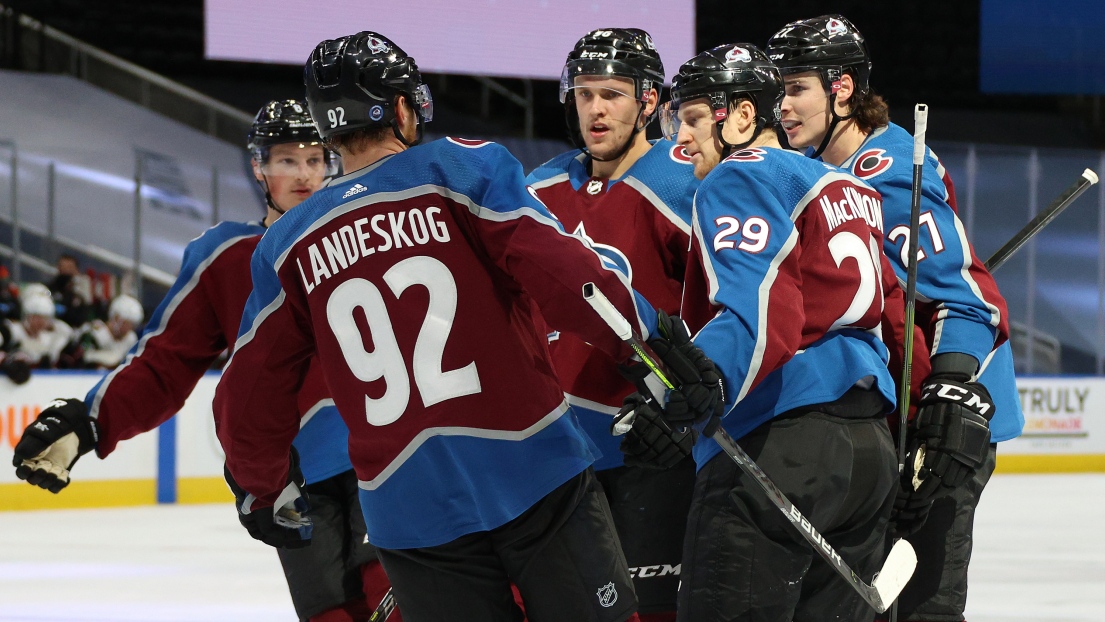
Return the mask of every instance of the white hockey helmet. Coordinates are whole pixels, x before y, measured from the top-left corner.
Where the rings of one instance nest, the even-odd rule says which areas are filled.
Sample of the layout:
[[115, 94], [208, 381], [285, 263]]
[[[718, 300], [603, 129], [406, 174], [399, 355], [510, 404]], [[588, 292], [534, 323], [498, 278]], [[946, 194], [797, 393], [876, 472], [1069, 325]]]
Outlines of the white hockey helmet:
[[24, 300], [36, 296], [44, 296], [48, 298], [52, 298], [52, 293], [46, 285], [41, 283], [29, 283], [21, 288], [20, 295]]
[[108, 315], [109, 319], [118, 318], [129, 321], [136, 326], [140, 324], [144, 317], [144, 312], [140, 302], [132, 296], [126, 295], [120, 295], [113, 300], [109, 306]]
[[38, 294], [33, 294], [22, 299], [22, 312], [23, 318], [36, 315], [51, 318], [55, 318], [55, 306], [51, 297]]

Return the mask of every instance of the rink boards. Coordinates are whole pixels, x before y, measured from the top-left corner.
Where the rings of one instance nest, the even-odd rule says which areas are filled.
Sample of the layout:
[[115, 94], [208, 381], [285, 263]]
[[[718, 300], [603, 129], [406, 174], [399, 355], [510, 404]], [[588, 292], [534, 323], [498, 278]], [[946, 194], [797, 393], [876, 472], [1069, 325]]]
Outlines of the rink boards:
[[[232, 498], [222, 478], [222, 453], [215, 435], [210, 405], [220, 375], [211, 372], [202, 379], [180, 413], [157, 430], [120, 443], [115, 452], [104, 461], [88, 454], [74, 467], [74, 482], [58, 496], [16, 480], [12, 466], [13, 448], [24, 428], [55, 397], [84, 396], [102, 375], [95, 372], [41, 372], [19, 387], [0, 377], [0, 511], [15, 510], [228, 501]], [[1105, 472], [1105, 377], [1018, 377], [1018, 384], [1026, 420], [1023, 436], [999, 445], [998, 472], [1011, 473], [1072, 472]]]

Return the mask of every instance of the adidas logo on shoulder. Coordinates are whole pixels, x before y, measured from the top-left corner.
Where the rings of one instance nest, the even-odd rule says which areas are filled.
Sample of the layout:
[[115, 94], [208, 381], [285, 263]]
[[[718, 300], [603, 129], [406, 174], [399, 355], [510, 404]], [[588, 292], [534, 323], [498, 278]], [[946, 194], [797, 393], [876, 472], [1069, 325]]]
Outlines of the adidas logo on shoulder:
[[356, 195], [367, 191], [368, 189], [362, 185], [358, 183], [349, 189], [346, 193], [342, 195], [341, 199], [346, 199]]

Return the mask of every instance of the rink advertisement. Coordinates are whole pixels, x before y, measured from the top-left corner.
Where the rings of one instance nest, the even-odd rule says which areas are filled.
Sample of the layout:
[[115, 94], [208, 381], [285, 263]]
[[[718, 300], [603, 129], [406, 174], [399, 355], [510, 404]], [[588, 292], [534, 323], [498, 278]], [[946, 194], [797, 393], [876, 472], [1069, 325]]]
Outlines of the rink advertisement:
[[[17, 480], [11, 466], [14, 448], [23, 430], [52, 399], [59, 397], [83, 397], [102, 375], [96, 372], [39, 372], [27, 384], [16, 386], [0, 377], [0, 511], [10, 510], [131, 505], [179, 502], [212, 502], [232, 499], [221, 477], [223, 457], [214, 430], [211, 403], [219, 376], [211, 372], [202, 379], [180, 413], [161, 428], [120, 443], [116, 451], [103, 461], [92, 454], [82, 457], [73, 470], [73, 483], [57, 496]], [[1021, 437], [999, 444], [998, 472], [1050, 472], [1105, 471], [1105, 377], [1022, 377], [1017, 380], [1026, 423]]]
[[160, 502], [199, 502], [232, 499], [222, 479], [222, 455], [215, 435], [210, 405], [219, 376], [211, 373], [202, 379], [178, 415], [158, 429], [121, 442], [107, 459], [101, 460], [94, 453], [82, 456], [72, 470], [72, 483], [57, 495], [22, 482], [16, 478], [12, 467], [13, 451], [24, 429], [48, 403], [59, 397], [83, 397], [102, 376], [102, 372], [36, 372], [30, 381], [22, 385], [13, 385], [5, 378], [0, 378], [0, 511], [9, 510], [136, 505]]

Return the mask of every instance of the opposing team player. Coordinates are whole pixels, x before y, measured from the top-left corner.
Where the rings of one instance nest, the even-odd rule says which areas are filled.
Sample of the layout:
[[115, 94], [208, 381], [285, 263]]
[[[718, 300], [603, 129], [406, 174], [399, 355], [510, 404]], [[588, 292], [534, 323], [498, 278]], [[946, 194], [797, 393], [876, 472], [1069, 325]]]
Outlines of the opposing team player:
[[[678, 311], [689, 243], [691, 203], [698, 182], [683, 148], [668, 140], [648, 141], [644, 129], [654, 119], [666, 74], [650, 36], [642, 30], [613, 28], [593, 31], [581, 38], [567, 58], [560, 87], [569, 133], [578, 150], [562, 154], [533, 171], [526, 180], [566, 229], [586, 239], [595, 250], [629, 271], [634, 288], [658, 308], [674, 315]], [[652, 448], [631, 432], [626, 438], [627, 460], [619, 449], [620, 438], [611, 434], [612, 417], [635, 387], [619, 374], [615, 360], [572, 334], [553, 333], [548, 348], [568, 401], [603, 456], [593, 465], [610, 505], [618, 535], [633, 577], [643, 622], [674, 620], [683, 535], [694, 477], [694, 463], [687, 443], [685, 460], [669, 470], [656, 470], [636, 457]]]
[[[919, 556], [917, 571], [899, 599], [902, 619], [958, 622], [963, 619], [975, 507], [995, 465], [996, 443], [1019, 436], [1023, 421], [1007, 337], [1007, 309], [994, 281], [972, 249], [956, 213], [954, 189], [949, 176], [933, 152], [928, 149], [921, 190], [920, 251], [918, 258], [918, 322], [931, 349], [931, 374], [923, 381], [920, 409], [909, 429], [909, 453], [895, 526], [899, 534], [907, 534]], [[862, 35], [843, 16], [829, 15], [790, 23], [772, 37], [767, 50], [785, 75], [786, 95], [782, 107], [782, 124], [791, 146], [851, 171], [883, 194], [886, 229], [884, 249], [902, 283], [906, 279], [912, 180], [912, 136], [889, 120], [885, 103], [868, 85], [872, 65]]]
[[[271, 102], [260, 110], [247, 137], [256, 177], [265, 193], [268, 213], [262, 222], [221, 222], [187, 246], [179, 276], [122, 365], [104, 377], [82, 401], [73, 399], [54, 402], [29, 426], [14, 451], [18, 477], [57, 493], [69, 483], [69, 470], [78, 457], [93, 450], [105, 459], [119, 442], [155, 428], [178, 411], [205, 371], [233, 343], [250, 290], [249, 260], [266, 228], [321, 187], [331, 165], [304, 103], [289, 100]], [[348, 433], [317, 373], [313, 373], [288, 403], [299, 416], [294, 441], [313, 506], [314, 536], [311, 548], [278, 550], [298, 616], [304, 620], [332, 622], [367, 618], [389, 587], [372, 547], [367, 542], [346, 444]]]
[[[778, 70], [754, 45], [738, 44], [713, 48], [684, 63], [672, 84], [672, 101], [660, 112], [665, 134], [685, 147], [702, 182], [696, 194], [691, 253], [681, 310], [700, 348], [715, 361], [726, 388], [726, 401], [714, 411], [697, 407], [688, 392], [682, 413], [668, 404], [663, 417], [676, 429], [693, 417], [706, 428], [721, 425], [735, 438], [857, 572], [869, 581], [880, 564], [896, 479], [895, 452], [884, 415], [894, 406], [894, 384], [887, 371], [887, 352], [879, 336], [884, 299], [881, 281], [881, 198], [872, 189], [837, 169], [780, 149], [774, 130], [784, 86]], [[763, 493], [709, 437], [697, 442], [693, 453], [699, 468], [687, 527], [678, 620], [870, 620], [874, 612], [801, 538]], [[701, 366], [704, 381], [713, 372]]]
[[[566, 403], [531, 311], [536, 305], [551, 327], [576, 334], [622, 363], [631, 353], [582, 298], [582, 285], [593, 282], [645, 335], [656, 322], [653, 308], [578, 238], [566, 233], [525, 185], [520, 164], [501, 145], [450, 138], [419, 146], [424, 123], [432, 118], [432, 100], [413, 59], [382, 34], [364, 32], [319, 43], [304, 69], [308, 102], [321, 134], [341, 155], [347, 173], [272, 227], [257, 248], [252, 265], [254, 286], [233, 357], [215, 394], [217, 429], [233, 479], [252, 496], [249, 511], [294, 518], [295, 486], [290, 484], [288, 452], [298, 418], [290, 402], [314, 352], [349, 431], [350, 455], [358, 475], [367, 527], [407, 621], [521, 619], [509, 586], [516, 583], [531, 620], [635, 620], [636, 599], [605, 500], [590, 468], [597, 452]], [[264, 528], [296, 537], [293, 528], [272, 520]]]

